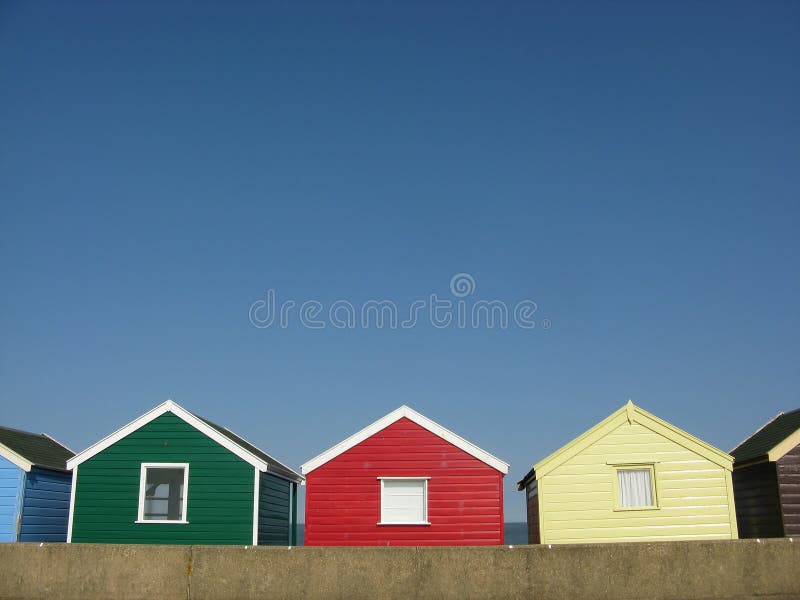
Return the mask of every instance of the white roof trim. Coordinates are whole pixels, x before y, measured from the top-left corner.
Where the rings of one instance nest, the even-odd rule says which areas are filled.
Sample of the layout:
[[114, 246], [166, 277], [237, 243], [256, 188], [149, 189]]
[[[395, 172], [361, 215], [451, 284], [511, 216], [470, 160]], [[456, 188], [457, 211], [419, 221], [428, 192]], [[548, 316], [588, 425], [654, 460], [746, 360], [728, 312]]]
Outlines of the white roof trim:
[[22, 456], [5, 445], [0, 443], [0, 456], [8, 460], [20, 468], [29, 473], [33, 465], [33, 464]]
[[45, 433], [41, 434], [46, 437], [55, 443], [69, 451], [75, 454], [74, 450], [73, 450], [61, 442], [57, 440], [51, 436]]
[[758, 433], [777, 419], [785, 413], [781, 412], [765, 423], [754, 432], [747, 437], [734, 447], [729, 453], [732, 454], [742, 445]]
[[406, 418], [504, 474], [508, 473], [509, 465], [487, 452], [410, 408], [404, 405], [310, 460], [301, 466], [301, 473], [305, 475], [336, 457], [402, 418]]
[[246, 462], [264, 472], [268, 471], [268, 464], [214, 429], [176, 403], [171, 400], [167, 400], [138, 418], [76, 455], [67, 462], [67, 469], [72, 469], [94, 456], [163, 414], [167, 412], [171, 412], [184, 421], [221, 445]]

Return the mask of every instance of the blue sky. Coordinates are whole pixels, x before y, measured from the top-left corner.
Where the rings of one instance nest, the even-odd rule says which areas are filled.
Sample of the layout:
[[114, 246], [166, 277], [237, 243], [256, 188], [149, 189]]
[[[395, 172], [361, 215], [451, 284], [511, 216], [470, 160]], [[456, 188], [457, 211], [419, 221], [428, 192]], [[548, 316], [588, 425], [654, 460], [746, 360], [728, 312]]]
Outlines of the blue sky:
[[[80, 450], [167, 398], [232, 429], [295, 467], [401, 404], [409, 405], [508, 462], [506, 519], [524, 521], [524, 499], [512, 485], [538, 460], [621, 406], [627, 398], [726, 451], [776, 413], [800, 406], [800, 235], [800, 5], [794, 2], [434, 3], [33, 3], [1, 1], [0, 14], [0, 406], [3, 424], [48, 433]], [[433, 293], [450, 299], [449, 281], [455, 273], [469, 273], [477, 286], [467, 300], [536, 301], [537, 328], [357, 328], [253, 327], [249, 307], [273, 288], [279, 299], [320, 302], [390, 300], [402, 308]]]

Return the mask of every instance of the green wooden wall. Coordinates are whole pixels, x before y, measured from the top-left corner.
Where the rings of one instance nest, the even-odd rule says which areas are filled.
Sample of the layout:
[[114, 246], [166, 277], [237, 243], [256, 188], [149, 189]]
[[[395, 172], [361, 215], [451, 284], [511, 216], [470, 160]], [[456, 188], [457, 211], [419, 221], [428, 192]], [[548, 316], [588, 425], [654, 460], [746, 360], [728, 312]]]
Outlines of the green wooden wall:
[[[252, 545], [254, 467], [244, 461], [170, 412], [160, 416], [85, 462], [78, 466], [72, 536], [72, 542], [119, 543], [220, 544]], [[141, 462], [190, 462], [188, 487], [187, 524], [136, 524], [140, 481], [140, 466]]]
[[291, 544], [289, 514], [290, 516], [290, 487], [291, 483], [268, 473], [260, 473], [258, 540], [258, 545], [275, 545], [286, 546]]

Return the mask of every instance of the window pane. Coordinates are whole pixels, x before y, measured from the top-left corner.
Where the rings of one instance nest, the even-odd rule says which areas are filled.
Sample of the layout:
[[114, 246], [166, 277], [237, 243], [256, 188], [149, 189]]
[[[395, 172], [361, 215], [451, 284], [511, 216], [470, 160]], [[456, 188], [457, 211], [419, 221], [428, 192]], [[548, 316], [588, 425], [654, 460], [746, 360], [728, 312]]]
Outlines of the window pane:
[[621, 469], [617, 471], [619, 495], [619, 506], [622, 508], [630, 508], [654, 506], [652, 490], [651, 473], [650, 469]]
[[418, 523], [426, 521], [425, 480], [383, 480], [383, 488], [381, 522], [388, 523]]
[[146, 484], [143, 516], [144, 520], [185, 520], [182, 513], [183, 499], [184, 468], [162, 468], [148, 467], [146, 471]]

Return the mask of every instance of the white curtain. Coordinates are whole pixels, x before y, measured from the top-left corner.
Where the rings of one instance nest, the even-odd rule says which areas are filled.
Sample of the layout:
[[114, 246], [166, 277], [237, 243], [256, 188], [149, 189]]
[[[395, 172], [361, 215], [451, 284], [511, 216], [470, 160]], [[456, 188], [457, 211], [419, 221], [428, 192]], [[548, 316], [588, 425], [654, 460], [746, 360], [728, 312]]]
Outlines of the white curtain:
[[627, 508], [654, 506], [651, 479], [651, 471], [648, 469], [620, 469], [617, 471], [619, 495], [619, 507]]

